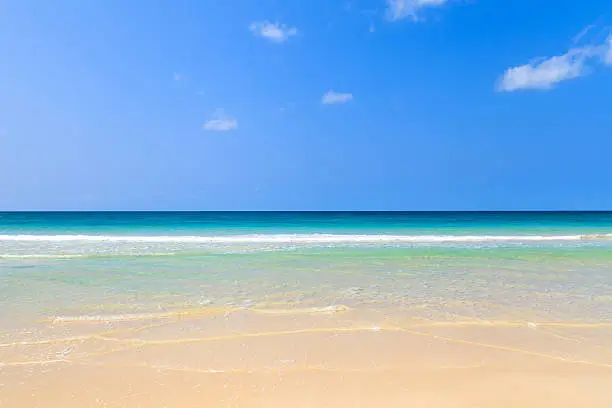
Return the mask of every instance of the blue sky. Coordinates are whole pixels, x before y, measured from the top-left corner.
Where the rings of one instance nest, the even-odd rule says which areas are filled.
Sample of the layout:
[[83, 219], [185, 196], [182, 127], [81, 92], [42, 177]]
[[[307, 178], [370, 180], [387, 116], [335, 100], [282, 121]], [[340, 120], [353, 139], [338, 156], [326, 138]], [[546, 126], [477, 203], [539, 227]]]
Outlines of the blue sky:
[[433, 210], [612, 209], [612, 40], [612, 2], [563, 0], [354, 0], [118, 1], [9, 1], [0, 2], [0, 209], [82, 210]]

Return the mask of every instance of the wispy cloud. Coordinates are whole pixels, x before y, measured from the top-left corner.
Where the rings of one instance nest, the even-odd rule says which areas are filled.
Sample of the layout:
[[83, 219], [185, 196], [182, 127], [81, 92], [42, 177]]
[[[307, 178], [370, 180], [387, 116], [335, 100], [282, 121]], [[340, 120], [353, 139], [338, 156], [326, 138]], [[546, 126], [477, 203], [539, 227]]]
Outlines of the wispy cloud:
[[387, 7], [386, 12], [387, 18], [391, 21], [401, 20], [407, 18], [412, 18], [413, 20], [417, 20], [417, 14], [421, 9], [429, 7], [437, 7], [442, 6], [448, 2], [448, 0], [387, 0]]
[[610, 35], [607, 39], [604, 47], [605, 49], [604, 59], [604, 63], [607, 65], [612, 65], [612, 35]]
[[173, 74], [173, 80], [177, 82], [180, 82], [185, 80], [186, 78], [187, 77], [183, 74], [176, 72], [174, 73]]
[[592, 29], [596, 27], [595, 24], [590, 24], [579, 32], [572, 40], [572, 44], [576, 44], [580, 42]]
[[204, 130], [221, 132], [234, 130], [239, 126], [236, 119], [226, 115], [222, 109], [218, 109], [212, 116], [211, 118], [204, 123], [203, 128]]
[[527, 64], [510, 68], [506, 70], [499, 80], [496, 87], [498, 91], [507, 92], [530, 89], [543, 90], [551, 89], [561, 82], [585, 75], [592, 71], [592, 67], [598, 64], [612, 65], [612, 36], [609, 36], [603, 44], [574, 47], [562, 55], [541, 59], [537, 59]]
[[322, 96], [322, 104], [343, 104], [353, 100], [353, 95], [350, 93], [339, 93], [331, 90]]
[[257, 22], [250, 24], [249, 29], [256, 35], [265, 38], [273, 42], [280, 43], [284, 42], [292, 36], [296, 36], [298, 32], [295, 27], [290, 27], [284, 24], [274, 23], [267, 21]]

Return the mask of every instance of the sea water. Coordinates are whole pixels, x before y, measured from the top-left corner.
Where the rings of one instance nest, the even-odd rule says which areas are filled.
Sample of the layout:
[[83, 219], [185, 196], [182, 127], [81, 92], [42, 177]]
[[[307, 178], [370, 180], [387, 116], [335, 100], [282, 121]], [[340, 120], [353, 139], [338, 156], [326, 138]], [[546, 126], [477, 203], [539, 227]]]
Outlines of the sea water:
[[278, 308], [346, 306], [352, 308], [405, 309], [427, 319], [452, 319], [458, 316], [480, 319], [505, 319], [596, 322], [612, 322], [612, 212], [9, 212], [0, 215], [0, 332], [9, 333], [45, 319], [112, 319], [211, 307]]

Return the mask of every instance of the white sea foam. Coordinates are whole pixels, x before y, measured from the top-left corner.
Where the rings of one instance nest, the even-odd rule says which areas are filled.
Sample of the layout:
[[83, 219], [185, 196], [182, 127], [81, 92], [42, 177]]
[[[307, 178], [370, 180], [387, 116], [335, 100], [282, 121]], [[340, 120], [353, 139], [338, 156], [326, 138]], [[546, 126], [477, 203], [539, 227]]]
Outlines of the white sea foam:
[[145, 313], [141, 314], [128, 314], [106, 315], [89, 315], [67, 316], [58, 316], [53, 319], [53, 323], [87, 322], [112, 322], [136, 320], [158, 319], [163, 318], [171, 317], [175, 315], [175, 313]]
[[0, 254], [0, 259], [68, 259], [91, 258], [102, 258], [117, 255], [135, 257], [160, 257], [177, 255], [174, 253], [148, 253], [128, 252], [122, 253], [106, 252], [108, 253], [78, 254]]
[[0, 241], [27, 242], [76, 242], [141, 243], [182, 243], [205, 244], [297, 244], [372, 243], [406, 243], [485, 242], [518, 242], [599, 240], [612, 239], [612, 234], [556, 235], [400, 235], [372, 234], [368, 235], [340, 234], [265, 234], [260, 235], [214, 236], [117, 236], [95, 235], [0, 235]]
[[84, 258], [88, 255], [77, 254], [0, 254], [0, 259], [63, 259]]

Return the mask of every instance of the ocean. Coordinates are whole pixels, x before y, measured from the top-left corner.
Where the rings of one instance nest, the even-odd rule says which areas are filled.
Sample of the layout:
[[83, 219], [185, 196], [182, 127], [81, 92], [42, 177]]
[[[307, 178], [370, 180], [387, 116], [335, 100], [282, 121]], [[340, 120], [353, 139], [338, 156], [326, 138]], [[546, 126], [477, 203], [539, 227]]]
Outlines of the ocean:
[[[258, 364], [243, 366], [250, 353], [235, 361], [229, 357], [222, 361], [179, 359], [185, 349], [179, 344], [194, 342], [193, 336], [214, 331], [217, 340], [243, 332], [249, 338], [279, 332], [286, 341], [310, 330], [308, 336], [327, 335], [328, 331], [390, 330], [389, 340], [399, 332], [413, 334], [414, 327], [453, 328], [453, 333], [443, 332], [445, 342], [474, 343], [487, 349], [516, 350], [523, 355], [543, 356], [551, 359], [612, 368], [612, 223], [612, 212], [3, 212], [0, 221], [0, 369], [34, 367], [59, 364], [57, 371], [78, 364], [123, 364], [199, 372], [225, 372], [229, 370], [271, 370], [277, 364], [263, 358], [273, 351], [258, 351]], [[378, 366], [386, 361], [382, 352], [405, 343], [403, 339], [378, 347], [365, 342], [366, 332], [357, 343]], [[138, 353], [121, 356], [130, 345], [158, 347], [172, 343], [176, 348], [145, 357]], [[537, 328], [559, 344], [542, 337], [533, 338], [537, 346], [523, 344], [524, 331]], [[322, 364], [327, 368], [341, 354], [329, 352]], [[161, 322], [165, 331], [141, 337]], [[503, 327], [519, 330], [518, 334], [498, 336]], [[275, 338], [271, 350], [284, 350], [286, 344]], [[303, 352], [277, 361], [300, 361]], [[22, 401], [30, 390], [3, 402]], [[499, 361], [488, 355], [473, 361]], [[312, 353], [303, 364], [312, 369]], [[407, 350], [399, 349], [389, 363]], [[427, 364], [438, 364], [438, 353]], [[233, 349], [226, 356], [242, 353]], [[78, 403], [91, 403], [87, 396]], [[430, 344], [414, 350], [429, 350]], [[431, 331], [416, 334], [434, 336]], [[340, 361], [337, 370], [347, 368]]]
[[0, 308], [16, 313], [0, 322], [4, 326], [33, 318], [114, 313], [141, 313], [154, 310], [213, 305], [255, 305], [271, 298], [286, 302], [309, 301], [326, 305], [340, 300], [355, 306], [375, 303], [386, 307], [421, 301], [437, 310], [442, 307], [434, 301], [484, 301], [496, 306], [494, 310], [478, 310], [482, 314], [502, 313], [499, 308], [529, 308], [533, 313], [579, 319], [612, 319], [612, 305], [606, 299], [612, 292], [612, 212], [235, 212], [0, 212]]

